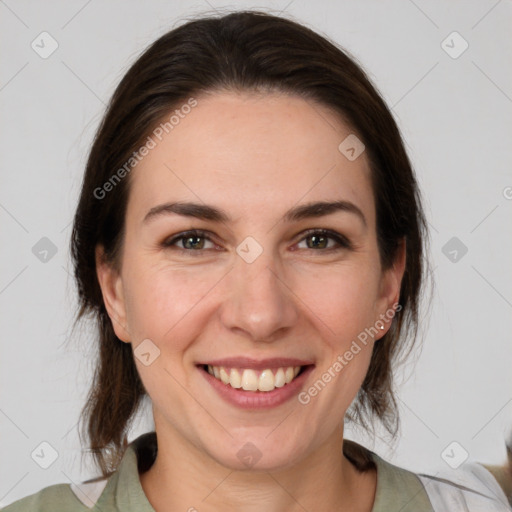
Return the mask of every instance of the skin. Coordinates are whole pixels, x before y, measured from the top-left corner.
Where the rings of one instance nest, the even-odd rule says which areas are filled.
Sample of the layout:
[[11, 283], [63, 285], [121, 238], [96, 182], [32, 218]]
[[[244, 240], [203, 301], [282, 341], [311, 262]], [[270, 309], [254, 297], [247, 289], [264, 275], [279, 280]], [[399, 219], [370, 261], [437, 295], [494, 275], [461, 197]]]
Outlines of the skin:
[[[312, 360], [316, 366], [302, 389], [307, 389], [347, 350], [360, 332], [371, 326], [397, 301], [404, 269], [404, 250], [400, 251], [392, 269], [382, 270], [377, 244], [374, 198], [366, 154], [350, 162], [337, 147], [353, 131], [326, 107], [291, 95], [218, 92], [197, 97], [198, 105], [132, 170], [120, 272], [103, 263], [101, 246], [97, 251], [97, 271], [105, 303], [117, 336], [135, 348], [148, 338], [160, 349], [160, 355], [148, 367], [135, 358], [142, 381], [151, 398], [158, 441], [158, 454], [154, 465], [140, 477], [143, 488], [156, 511], [187, 510], [301, 511], [370, 511], [375, 498], [376, 472], [360, 473], [342, 454], [344, 416], [367, 373], [374, 340], [369, 342], [308, 405], [301, 405], [296, 397], [272, 409], [244, 411], [222, 400], [195, 366], [196, 362], [231, 356], [246, 356], [258, 359], [283, 356]], [[149, 210], [159, 204], [176, 200], [204, 203], [224, 209], [233, 220], [221, 223], [169, 214], [142, 221]], [[365, 223], [354, 213], [338, 211], [323, 217], [290, 222], [281, 221], [286, 210], [309, 201], [349, 200], [364, 213]], [[318, 247], [303, 232], [314, 227], [334, 230], [349, 239], [352, 247], [333, 250], [337, 242], [329, 238]], [[210, 239], [198, 239], [201, 250], [185, 248], [183, 239], [170, 248], [162, 246], [163, 241], [192, 228], [208, 230]], [[237, 246], [250, 235], [264, 250], [250, 265], [236, 253]], [[236, 455], [250, 441], [261, 452], [261, 460], [248, 469]], [[386, 334], [389, 322], [376, 338]]]

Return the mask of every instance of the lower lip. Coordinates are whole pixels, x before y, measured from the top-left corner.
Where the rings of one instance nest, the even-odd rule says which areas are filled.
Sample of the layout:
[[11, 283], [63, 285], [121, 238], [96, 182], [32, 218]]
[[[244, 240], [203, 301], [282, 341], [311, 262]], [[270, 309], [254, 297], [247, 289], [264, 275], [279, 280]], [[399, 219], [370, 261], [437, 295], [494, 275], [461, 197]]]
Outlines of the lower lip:
[[275, 388], [274, 390], [266, 392], [256, 391], [246, 391], [234, 388], [229, 385], [224, 383], [208, 373], [203, 367], [197, 367], [204, 377], [223, 399], [229, 403], [243, 409], [265, 409], [279, 406], [290, 399], [297, 394], [314, 367], [313, 365], [309, 365], [304, 369], [302, 373], [289, 383], [280, 388]]

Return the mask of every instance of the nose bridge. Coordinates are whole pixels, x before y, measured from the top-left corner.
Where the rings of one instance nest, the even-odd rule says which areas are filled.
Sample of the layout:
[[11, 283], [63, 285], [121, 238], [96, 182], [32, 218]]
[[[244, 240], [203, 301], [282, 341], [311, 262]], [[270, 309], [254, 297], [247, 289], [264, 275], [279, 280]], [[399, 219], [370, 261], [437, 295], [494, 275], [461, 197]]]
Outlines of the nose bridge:
[[265, 340], [269, 341], [274, 338], [276, 331], [291, 327], [297, 319], [296, 305], [293, 300], [293, 295], [286, 285], [283, 269], [271, 250], [258, 250], [249, 240], [246, 245], [242, 244], [237, 248], [238, 258], [233, 269], [229, 275], [229, 290], [222, 309], [222, 320], [226, 328], [231, 329], [242, 330], [246, 336], [256, 340]]

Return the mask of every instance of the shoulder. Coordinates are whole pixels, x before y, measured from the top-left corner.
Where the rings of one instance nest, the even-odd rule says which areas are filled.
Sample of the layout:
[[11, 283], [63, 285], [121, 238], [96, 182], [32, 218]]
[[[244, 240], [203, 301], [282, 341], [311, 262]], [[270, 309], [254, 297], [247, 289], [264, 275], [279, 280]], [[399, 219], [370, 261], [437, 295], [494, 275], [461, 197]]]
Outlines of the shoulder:
[[455, 470], [443, 470], [432, 475], [422, 474], [417, 475], [427, 491], [434, 510], [475, 511], [485, 510], [487, 512], [510, 512], [512, 509], [503, 488], [490, 471], [482, 464], [473, 462], [464, 464]]
[[25, 497], [1, 509], [1, 512], [85, 512], [93, 510], [101, 510], [102, 512], [117, 511], [121, 509], [136, 510], [140, 512], [154, 511], [145, 496], [139, 480], [139, 471], [144, 471], [153, 463], [157, 448], [155, 431], [140, 436], [128, 446], [117, 469], [108, 477], [91, 480], [77, 484], [58, 484], [47, 487], [31, 495]]
[[102, 480], [97, 482], [83, 483], [78, 485], [70, 484], [56, 484], [45, 488], [31, 495], [25, 497], [1, 509], [2, 512], [81, 512], [90, 511], [90, 507], [94, 505], [106, 485], [107, 480]]
[[[366, 452], [365, 458], [370, 460], [375, 464], [377, 471], [377, 485], [374, 505], [371, 512], [389, 512], [397, 510], [404, 512], [481, 512], [508, 512], [512, 511], [507, 497], [499, 481], [491, 471], [482, 464], [474, 463], [467, 463], [454, 470], [442, 469], [432, 474], [416, 473], [392, 464], [366, 448], [356, 446]], [[352, 453], [356, 453], [352, 447]]]
[[371, 512], [390, 512], [394, 511], [407, 512], [432, 512], [436, 509], [432, 508], [428, 493], [417, 474], [386, 461], [373, 452], [370, 452], [377, 469], [377, 485], [374, 506]]
[[431, 474], [416, 473], [394, 465], [385, 461], [377, 455], [372, 453], [373, 459], [377, 466], [378, 478], [376, 500], [373, 512], [397, 510], [421, 512], [481, 512], [510, 512], [512, 509], [502, 488], [491, 472], [482, 465], [477, 463], [467, 463], [454, 470], [440, 470]]

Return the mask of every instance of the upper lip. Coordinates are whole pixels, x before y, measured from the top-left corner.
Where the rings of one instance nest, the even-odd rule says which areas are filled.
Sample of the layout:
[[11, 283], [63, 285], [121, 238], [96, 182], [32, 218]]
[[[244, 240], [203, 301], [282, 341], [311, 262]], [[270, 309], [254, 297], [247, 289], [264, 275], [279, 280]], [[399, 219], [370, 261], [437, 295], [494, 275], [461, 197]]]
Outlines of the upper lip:
[[305, 366], [313, 364], [313, 361], [301, 359], [284, 357], [268, 358], [269, 359], [258, 360], [246, 357], [231, 357], [227, 358], [213, 360], [196, 363], [199, 365], [209, 365], [217, 367], [239, 368], [259, 370], [263, 370], [267, 369], [285, 367]]

